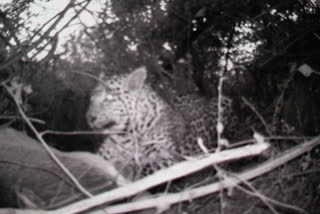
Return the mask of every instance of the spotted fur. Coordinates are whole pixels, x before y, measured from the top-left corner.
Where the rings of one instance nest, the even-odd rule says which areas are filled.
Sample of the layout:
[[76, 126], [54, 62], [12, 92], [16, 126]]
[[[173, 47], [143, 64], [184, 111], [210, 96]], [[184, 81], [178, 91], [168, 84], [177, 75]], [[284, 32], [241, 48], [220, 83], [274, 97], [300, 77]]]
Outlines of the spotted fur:
[[97, 152], [106, 159], [110, 161], [127, 176], [135, 179], [180, 161], [186, 156], [196, 155], [202, 152], [197, 144], [197, 138], [201, 138], [206, 143], [209, 148], [214, 148], [216, 139], [216, 133], [215, 129], [216, 125], [217, 105], [216, 99], [208, 101], [196, 95], [191, 95], [178, 97], [172, 102], [167, 102], [154, 91], [146, 82], [147, 72], [145, 68], [140, 68], [129, 74], [116, 75], [106, 78], [102, 76], [101, 81], [92, 93], [90, 106], [87, 113], [87, 120], [90, 126], [95, 130], [103, 130], [110, 133], [104, 140]]

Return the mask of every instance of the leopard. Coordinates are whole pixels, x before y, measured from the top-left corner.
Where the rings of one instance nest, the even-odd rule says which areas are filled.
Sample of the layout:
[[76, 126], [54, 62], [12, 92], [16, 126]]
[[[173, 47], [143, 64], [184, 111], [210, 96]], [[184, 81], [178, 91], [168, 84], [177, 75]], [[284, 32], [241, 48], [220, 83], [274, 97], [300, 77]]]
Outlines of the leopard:
[[[213, 149], [217, 146], [217, 135], [216, 126], [217, 122], [218, 102], [216, 98], [206, 99], [196, 94], [192, 94], [177, 96], [173, 99], [168, 101], [146, 81], [148, 73], [146, 67], [140, 67], [131, 72], [123, 74], [117, 74], [106, 76], [101, 74], [97, 85], [93, 90], [90, 98], [90, 102], [86, 117], [88, 123], [92, 130], [102, 131], [106, 134], [101, 144], [97, 150], [98, 155], [109, 161], [126, 177], [132, 180], [138, 179], [191, 157], [203, 154], [203, 149], [199, 144], [199, 140], [204, 144], [206, 148]], [[223, 103], [224, 113], [230, 111], [230, 100], [225, 99]]]

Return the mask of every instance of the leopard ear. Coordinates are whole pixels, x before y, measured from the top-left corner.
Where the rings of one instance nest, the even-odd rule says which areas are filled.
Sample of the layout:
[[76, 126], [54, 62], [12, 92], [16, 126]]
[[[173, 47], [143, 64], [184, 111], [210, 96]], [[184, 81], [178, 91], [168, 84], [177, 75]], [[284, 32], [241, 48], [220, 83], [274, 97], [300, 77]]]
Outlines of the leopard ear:
[[105, 76], [104, 72], [100, 72], [98, 79], [100, 80], [104, 80], [103, 79]]
[[131, 90], [137, 90], [142, 88], [145, 83], [145, 81], [147, 77], [147, 72], [146, 67], [140, 67], [135, 70], [130, 74], [129, 75], [127, 79], [128, 89]]

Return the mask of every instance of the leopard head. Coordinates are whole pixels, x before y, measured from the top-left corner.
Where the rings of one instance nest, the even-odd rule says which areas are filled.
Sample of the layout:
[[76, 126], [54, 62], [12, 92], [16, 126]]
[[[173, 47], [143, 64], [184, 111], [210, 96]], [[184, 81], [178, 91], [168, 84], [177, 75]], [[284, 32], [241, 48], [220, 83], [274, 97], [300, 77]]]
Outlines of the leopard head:
[[145, 68], [141, 67], [129, 74], [116, 75], [108, 77], [100, 75], [99, 79], [100, 79], [99, 83], [93, 91], [90, 101], [90, 105], [86, 115], [89, 126], [94, 129], [98, 130], [121, 131], [129, 131], [132, 120], [136, 120], [136, 111], [138, 99], [143, 99], [143, 93], [147, 72]]

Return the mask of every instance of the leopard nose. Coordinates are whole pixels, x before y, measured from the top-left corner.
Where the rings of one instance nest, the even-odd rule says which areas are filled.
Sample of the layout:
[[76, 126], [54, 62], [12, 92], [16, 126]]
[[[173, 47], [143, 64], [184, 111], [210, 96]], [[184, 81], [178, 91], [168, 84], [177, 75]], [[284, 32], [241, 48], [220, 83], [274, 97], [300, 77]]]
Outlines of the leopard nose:
[[97, 117], [92, 115], [87, 115], [87, 120], [89, 125], [92, 126], [95, 122], [97, 119]]

